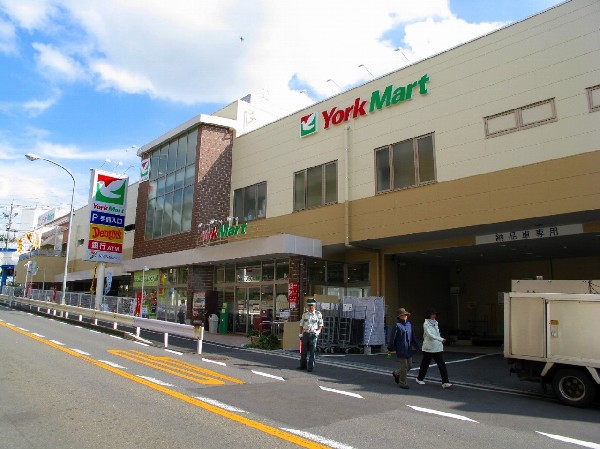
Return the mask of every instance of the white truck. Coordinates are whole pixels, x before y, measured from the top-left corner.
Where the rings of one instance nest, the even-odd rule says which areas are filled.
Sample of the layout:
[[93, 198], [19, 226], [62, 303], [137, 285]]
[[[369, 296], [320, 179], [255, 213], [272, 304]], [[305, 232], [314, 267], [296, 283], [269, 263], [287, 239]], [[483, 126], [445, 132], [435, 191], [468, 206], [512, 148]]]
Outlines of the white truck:
[[510, 373], [517, 373], [520, 379], [527, 380], [540, 381], [545, 392], [547, 384], [551, 384], [553, 392], [562, 403], [579, 407], [589, 406], [599, 396], [600, 386], [600, 295], [585, 293], [561, 293], [512, 292], [504, 294], [504, 355], [511, 365]]

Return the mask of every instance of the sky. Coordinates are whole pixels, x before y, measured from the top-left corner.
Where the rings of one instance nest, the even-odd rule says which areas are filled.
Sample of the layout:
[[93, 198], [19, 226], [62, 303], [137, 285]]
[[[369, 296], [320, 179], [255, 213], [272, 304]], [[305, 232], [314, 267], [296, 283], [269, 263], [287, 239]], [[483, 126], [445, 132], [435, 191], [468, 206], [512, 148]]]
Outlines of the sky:
[[277, 0], [0, 0], [0, 231], [7, 219], [1, 215], [11, 206], [69, 206], [73, 182], [64, 170], [43, 160], [32, 162], [23, 157], [29, 152], [54, 161], [69, 170], [75, 178], [74, 209], [88, 204], [91, 167], [130, 175], [130, 182], [138, 181], [140, 160], [135, 150], [199, 114], [209, 114], [249, 93], [262, 96], [283, 116], [384, 74], [438, 53], [559, 4], [563, 0], [370, 0], [305, 0], [301, 2]]

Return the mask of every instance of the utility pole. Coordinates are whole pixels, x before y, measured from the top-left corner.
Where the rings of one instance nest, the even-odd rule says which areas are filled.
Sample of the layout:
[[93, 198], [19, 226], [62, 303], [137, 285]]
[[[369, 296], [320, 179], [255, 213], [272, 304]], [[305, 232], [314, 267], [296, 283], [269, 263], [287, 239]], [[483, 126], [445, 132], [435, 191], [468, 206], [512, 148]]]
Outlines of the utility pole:
[[18, 215], [18, 213], [13, 213], [14, 207], [14, 201], [12, 201], [10, 205], [10, 211], [8, 212], [2, 212], [2, 218], [8, 220], [6, 227], [5, 246], [5, 252], [8, 248], [8, 243], [10, 239], [10, 232], [12, 229], [12, 219]]

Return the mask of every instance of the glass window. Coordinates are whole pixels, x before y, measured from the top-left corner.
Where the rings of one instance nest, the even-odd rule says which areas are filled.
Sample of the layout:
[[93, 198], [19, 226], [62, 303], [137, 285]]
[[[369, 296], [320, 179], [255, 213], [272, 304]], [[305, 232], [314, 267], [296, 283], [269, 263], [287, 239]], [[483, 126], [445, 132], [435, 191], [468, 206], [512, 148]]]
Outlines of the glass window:
[[322, 182], [323, 175], [322, 173], [323, 169], [322, 165], [317, 167], [309, 168], [307, 171], [306, 182], [307, 188], [306, 186], [307, 208], [319, 206], [322, 204], [323, 191]]
[[304, 171], [294, 174], [294, 210], [301, 210], [305, 209], [305, 172]]
[[340, 262], [327, 262], [327, 282], [344, 282], [344, 264]]
[[176, 166], [177, 158], [177, 150], [178, 140], [174, 140], [170, 142], [168, 151], [167, 166], [167, 173], [170, 173], [174, 171]]
[[318, 282], [325, 282], [325, 265], [326, 265], [325, 261], [317, 259], [311, 259], [307, 261], [307, 270], [308, 278], [311, 283]]
[[170, 194], [165, 195], [164, 200], [163, 213], [162, 234], [163, 236], [171, 234], [172, 216], [173, 210], [173, 193], [168, 193]]
[[288, 279], [289, 275], [289, 260], [287, 259], [278, 259], [280, 260], [276, 260], [276, 280], [284, 280]]
[[375, 156], [377, 187], [376, 185], [377, 192], [380, 192], [390, 190], [390, 182], [391, 178], [390, 173], [390, 154], [389, 147], [383, 147], [385, 148], [375, 149]]
[[274, 271], [275, 265], [274, 261], [267, 261], [262, 263], [262, 280], [265, 281], [272, 281], [274, 278]]
[[266, 201], [267, 195], [266, 197], [267, 191], [266, 193], [267, 188], [266, 181], [257, 185], [257, 218], [266, 218]]
[[233, 215], [239, 218], [240, 221], [250, 221], [259, 218], [264, 218], [266, 215], [266, 182], [262, 182], [254, 185], [234, 190], [233, 209]]
[[198, 141], [197, 143], [198, 137], [198, 133], [197, 129], [195, 129], [187, 134], [187, 148], [186, 165], [195, 164], [196, 158], [197, 149]]
[[370, 266], [368, 262], [363, 263], [356, 263], [347, 265], [348, 277], [348, 282], [368, 282], [370, 279]]
[[152, 238], [153, 234], [154, 211], [155, 207], [156, 200], [150, 200], [147, 204], [146, 216], [145, 233], [145, 237], [147, 240]]
[[402, 188], [415, 185], [415, 163], [414, 158], [413, 139], [397, 143], [393, 145], [393, 163], [394, 189]]
[[176, 233], [181, 232], [182, 219], [183, 199], [183, 195], [184, 189], [180, 189], [175, 191], [173, 195], [173, 201], [172, 222], [171, 233]]
[[188, 231], [191, 229], [192, 213], [193, 199], [193, 195], [194, 191], [193, 186], [189, 186], [184, 189], [183, 197], [182, 216], [182, 220], [181, 231]]
[[173, 191], [174, 186], [175, 182], [175, 173], [172, 173], [166, 176], [165, 185], [164, 189], [165, 193], [169, 193]]
[[188, 165], [185, 170], [185, 175], [184, 184], [185, 186], [192, 185], [194, 184], [195, 174], [195, 165]]
[[337, 163], [330, 163], [325, 166], [325, 204], [337, 203]]
[[531, 104], [497, 114], [492, 116], [484, 117], [484, 128], [486, 137], [494, 137], [540, 125], [555, 121], [557, 118], [554, 98]]
[[168, 146], [169, 145], [165, 145], [161, 147], [160, 151], [159, 160], [159, 165], [158, 163], [159, 170], [156, 177], [160, 177], [165, 175], [167, 170], [168, 147]]
[[231, 264], [233, 265], [226, 265], [225, 268], [225, 281], [228, 282], [235, 282], [235, 265]]
[[177, 190], [183, 188], [184, 186], [185, 169], [179, 169], [175, 174], [174, 187], [173, 185], [174, 190]]
[[395, 190], [435, 181], [435, 164], [433, 134], [429, 134], [400, 142], [384, 147], [375, 149], [375, 162], [376, 168], [375, 172], [377, 193], [387, 192], [392, 185]]
[[157, 181], [149, 181], [148, 188], [148, 199], [150, 200], [156, 198], [157, 190]]
[[337, 160], [330, 163], [309, 168], [294, 174], [294, 210], [299, 210], [316, 207], [337, 202]]
[[150, 176], [149, 178], [151, 181], [157, 179], [159, 171], [160, 151], [156, 151], [151, 155], [150, 160]]
[[177, 157], [175, 169], [179, 169], [185, 167], [186, 163], [187, 149], [187, 135], [184, 135], [179, 138], [178, 143]]
[[248, 187], [244, 188], [244, 212], [243, 216], [245, 221], [254, 220], [256, 217], [256, 185]]
[[161, 236], [162, 228], [162, 222], [164, 202], [164, 197], [160, 197], [156, 199], [156, 206], [154, 211], [153, 238], [157, 238]]

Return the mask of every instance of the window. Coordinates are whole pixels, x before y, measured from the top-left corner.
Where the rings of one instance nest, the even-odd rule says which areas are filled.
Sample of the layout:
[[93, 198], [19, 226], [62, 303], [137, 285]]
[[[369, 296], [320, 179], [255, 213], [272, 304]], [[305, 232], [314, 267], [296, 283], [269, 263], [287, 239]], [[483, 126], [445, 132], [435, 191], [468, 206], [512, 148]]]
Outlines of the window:
[[378, 193], [419, 185], [435, 181], [435, 167], [433, 134], [414, 138], [375, 149], [375, 164], [376, 188]]
[[149, 240], [188, 231], [191, 229], [197, 141], [197, 130], [193, 130], [161, 145], [150, 155], [151, 165], [148, 189], [148, 200], [146, 210], [145, 237]]
[[554, 98], [542, 101], [484, 118], [485, 130], [486, 137], [494, 137], [512, 132], [521, 130], [551, 122], [557, 119]]
[[588, 100], [589, 112], [594, 112], [600, 110], [600, 85], [597, 85], [586, 89], [587, 93]]
[[337, 161], [333, 161], [325, 164], [303, 170], [294, 174], [294, 211], [297, 211], [335, 203], [337, 202]]
[[266, 217], [266, 182], [262, 182], [251, 186], [234, 190], [233, 211], [233, 215], [241, 221], [249, 221]]

